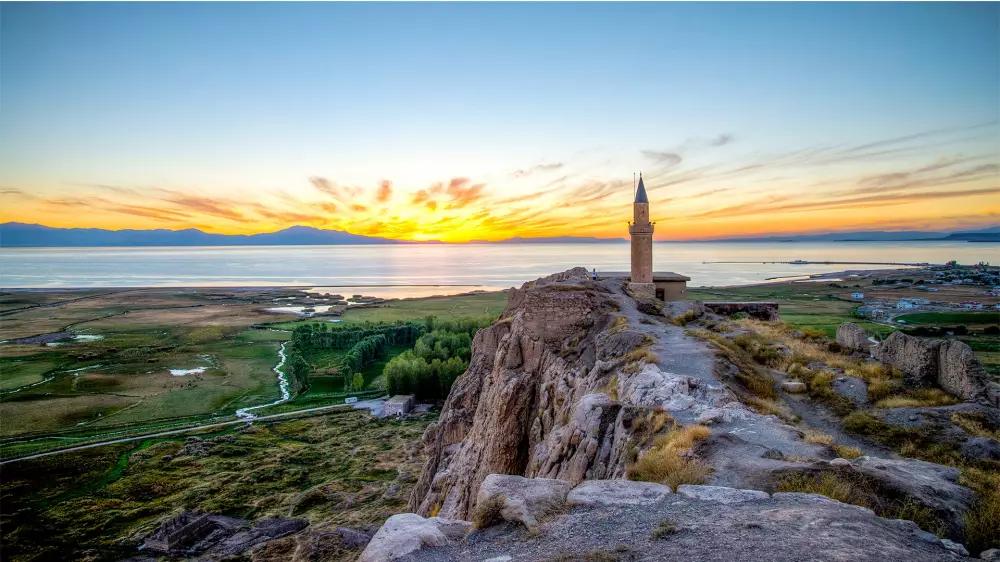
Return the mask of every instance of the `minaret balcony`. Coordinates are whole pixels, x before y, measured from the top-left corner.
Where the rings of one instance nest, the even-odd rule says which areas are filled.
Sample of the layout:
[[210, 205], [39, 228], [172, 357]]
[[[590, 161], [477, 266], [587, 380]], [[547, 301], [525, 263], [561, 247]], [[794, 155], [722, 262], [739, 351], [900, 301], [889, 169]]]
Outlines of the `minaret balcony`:
[[652, 223], [647, 223], [643, 224], [629, 224], [629, 232], [631, 235], [642, 234], [652, 234], [654, 229]]

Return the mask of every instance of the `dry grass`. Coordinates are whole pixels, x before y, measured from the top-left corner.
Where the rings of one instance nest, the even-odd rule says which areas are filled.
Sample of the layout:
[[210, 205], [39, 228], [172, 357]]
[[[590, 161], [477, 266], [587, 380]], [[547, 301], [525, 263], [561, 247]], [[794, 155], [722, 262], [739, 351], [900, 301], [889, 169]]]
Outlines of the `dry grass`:
[[774, 415], [786, 421], [793, 422], [797, 422], [799, 418], [786, 406], [776, 401], [749, 395], [741, 395], [739, 399], [757, 412], [766, 415]]
[[698, 314], [693, 310], [688, 310], [683, 313], [679, 315], [673, 317], [671, 320], [672, 323], [678, 326], [684, 326], [690, 322], [698, 318]]
[[834, 440], [832, 436], [824, 433], [812, 430], [807, 430], [804, 434], [804, 440], [808, 443], [828, 446], [832, 445]]
[[964, 413], [961, 412], [951, 415], [951, 421], [968, 433], [972, 435], [1000, 440], [1000, 431], [997, 427], [993, 427], [985, 417], [980, 414], [974, 413]]
[[501, 512], [506, 499], [501, 496], [494, 496], [482, 504], [477, 504], [472, 514], [472, 522], [475, 528], [480, 529], [486, 528], [501, 520]]
[[913, 521], [925, 530], [941, 535], [944, 531], [944, 523], [935, 516], [932, 510], [911, 500], [901, 500], [891, 499], [881, 494], [874, 484], [860, 477], [830, 472], [825, 472], [817, 475], [813, 475], [801, 473], [788, 475], [777, 484], [776, 490], [782, 492], [798, 492], [819, 494], [841, 502], [865, 507], [874, 511], [880, 516], [892, 519], [907, 519]]
[[670, 519], [663, 519], [651, 533], [651, 539], [656, 540], [660, 540], [677, 533], [679, 530], [675, 524]]
[[617, 401], [619, 399], [618, 388], [618, 382], [619, 382], [617, 374], [614, 374], [609, 380], [606, 385], [605, 390], [606, 394], [613, 400]]
[[841, 458], [852, 460], [862, 456], [862, 451], [858, 448], [835, 443], [831, 446], [837, 456]]
[[625, 355], [626, 362], [631, 363], [641, 362], [653, 364], [659, 362], [659, 357], [647, 347], [641, 347], [631, 351]]
[[627, 329], [629, 325], [628, 320], [625, 316], [617, 316], [609, 328], [610, 333], [619, 333]]
[[667, 433], [656, 437], [651, 448], [644, 453], [627, 469], [629, 479], [663, 483], [674, 489], [683, 484], [701, 484], [706, 480], [711, 471], [710, 467], [691, 455], [691, 449], [697, 442], [705, 439], [711, 435], [711, 430], [704, 426], [695, 425], [675, 428]]
[[977, 553], [987, 549], [1000, 547], [1000, 489], [1000, 471], [974, 468], [967, 468], [962, 471], [961, 483], [975, 489], [978, 493], [977, 500], [965, 517], [965, 535], [966, 545], [972, 553]]
[[944, 406], [954, 404], [959, 401], [942, 390], [935, 388], [909, 390], [904, 394], [889, 397], [878, 401], [875, 405], [881, 408], [922, 407], [927, 407]]

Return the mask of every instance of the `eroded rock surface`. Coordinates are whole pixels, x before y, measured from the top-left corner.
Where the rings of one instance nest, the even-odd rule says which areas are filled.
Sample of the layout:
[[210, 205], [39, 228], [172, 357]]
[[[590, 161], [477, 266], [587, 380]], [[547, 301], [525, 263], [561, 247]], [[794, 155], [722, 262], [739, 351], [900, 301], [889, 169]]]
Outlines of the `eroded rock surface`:
[[[961, 545], [947, 544], [908, 521], [883, 519], [869, 510], [810, 494], [782, 493], [771, 495], [762, 492], [715, 488], [708, 499], [664, 492], [657, 500], [638, 502], [597, 501], [573, 505], [532, 534], [519, 525], [501, 524], [472, 532], [463, 540], [449, 542], [446, 546], [420, 549], [398, 559], [410, 562], [489, 560], [516, 562], [546, 560], [629, 560], [637, 561], [672, 560], [726, 561], [739, 560], [796, 561], [804, 559], [830, 561], [856, 560], [863, 561], [906, 560], [919, 562], [963, 560]], [[645, 497], [649, 489], [642, 483], [620, 481], [607, 496], [614, 497]], [[582, 488], [588, 496], [609, 485], [585, 482], [569, 493], [572, 498]], [[718, 499], [739, 497], [740, 501], [726, 502]]]
[[986, 380], [986, 375], [984, 370], [973, 351], [966, 343], [956, 340], [949, 340], [942, 343], [939, 350], [939, 371], [936, 379], [940, 387], [952, 394], [964, 400], [973, 400], [981, 396], [984, 392], [984, 384]]
[[878, 360], [899, 369], [904, 375], [904, 381], [908, 386], [915, 387], [928, 386], [936, 382], [938, 371], [938, 355], [942, 341], [912, 336], [897, 331], [893, 333], [880, 344], [876, 351], [875, 355]]
[[836, 333], [836, 340], [839, 345], [848, 350], [862, 352], [869, 352], [872, 346], [865, 331], [859, 326], [853, 323], [844, 323], [839, 326]]
[[440, 547], [461, 539], [472, 527], [471, 523], [463, 521], [444, 519], [437, 517], [425, 518], [410, 512], [391, 516], [370, 541], [357, 562], [387, 562], [400, 559], [425, 547]]

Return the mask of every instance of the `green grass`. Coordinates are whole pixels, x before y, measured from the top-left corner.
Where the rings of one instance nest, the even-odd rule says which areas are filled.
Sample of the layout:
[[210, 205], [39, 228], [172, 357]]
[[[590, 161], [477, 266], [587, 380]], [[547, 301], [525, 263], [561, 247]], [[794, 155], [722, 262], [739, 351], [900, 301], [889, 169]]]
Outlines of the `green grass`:
[[973, 325], [977, 326], [982, 325], [988, 326], [998, 324], [998, 312], [921, 312], [902, 315], [897, 317], [896, 320], [904, 320], [907, 324], [918, 325]]
[[[485, 316], [497, 317], [507, 305], [507, 293], [501, 291], [464, 295], [393, 300], [373, 308], [349, 308], [342, 317], [343, 322], [359, 321], [388, 322], [419, 320], [432, 315], [443, 319], [464, 318], [477, 318]], [[274, 328], [291, 329], [304, 323], [327, 323], [327, 320], [304, 319], [295, 321], [268, 324]]]
[[[188, 436], [140, 441], [5, 465], [0, 491], [5, 514], [17, 513], [17, 517], [5, 518], [0, 531], [6, 560], [118, 560], [137, 555], [138, 540], [162, 520], [180, 509], [198, 509], [239, 517], [255, 518], [273, 515], [303, 517], [313, 524], [358, 527], [380, 524], [388, 515], [404, 510], [413, 480], [396, 478], [399, 470], [417, 474], [423, 457], [405, 454], [410, 445], [417, 441], [431, 419], [409, 420], [375, 420], [362, 413], [352, 411], [326, 415], [202, 434], [208, 455], [200, 455], [192, 448], [184, 448]], [[357, 551], [341, 553], [333, 560], [354, 560]], [[395, 497], [384, 494], [394, 484], [400, 488]]]

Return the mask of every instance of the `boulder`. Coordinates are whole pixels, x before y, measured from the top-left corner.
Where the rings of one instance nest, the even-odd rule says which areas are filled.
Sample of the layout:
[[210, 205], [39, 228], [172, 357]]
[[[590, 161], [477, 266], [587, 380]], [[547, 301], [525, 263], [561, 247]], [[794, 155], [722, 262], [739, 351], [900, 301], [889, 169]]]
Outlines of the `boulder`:
[[984, 386], [986, 379], [986, 374], [971, 348], [963, 342], [956, 340], [948, 340], [941, 343], [939, 350], [937, 383], [941, 388], [955, 396], [964, 400], [973, 400], [981, 396], [984, 392]]
[[670, 488], [662, 484], [615, 479], [617, 480], [590, 480], [582, 482], [570, 491], [567, 497], [567, 503], [571, 506], [602, 506], [644, 505], [654, 503], [672, 493]]
[[465, 521], [451, 520], [434, 517], [428, 519], [412, 513], [404, 513], [391, 516], [372, 538], [359, 558], [357, 562], [389, 562], [400, 558], [426, 547], [438, 547], [447, 545], [451, 541], [461, 539], [471, 528], [471, 524]]
[[876, 358], [880, 361], [902, 371], [904, 375], [904, 383], [911, 387], [921, 387], [928, 386], [937, 382], [939, 359], [939, 350], [941, 346], [941, 340], [927, 339], [908, 335], [898, 331], [893, 333], [877, 347]]
[[537, 532], [541, 521], [547, 517], [564, 509], [568, 493], [573, 486], [565, 480], [542, 478], [526, 478], [519, 476], [494, 474], [488, 476], [483, 482], [477, 495], [473, 518], [479, 527], [488, 525], [499, 519], [522, 524], [531, 532]]
[[782, 389], [788, 393], [797, 394], [806, 392], [807, 388], [805, 383], [798, 381], [785, 381], [781, 383]]
[[991, 438], [983, 437], [971, 437], [962, 444], [961, 449], [962, 456], [969, 460], [978, 461], [982, 460], [991, 461], [1000, 461], [1000, 442]]
[[739, 489], [719, 486], [697, 485], [682, 485], [677, 488], [677, 493], [689, 498], [722, 503], [726, 504], [730, 504], [770, 498], [770, 496], [767, 492], [756, 490]]
[[842, 348], [853, 351], [870, 352], [872, 345], [863, 329], [855, 323], [844, 323], [839, 326], [836, 333], [836, 341]]
[[974, 498], [972, 491], [959, 484], [959, 472], [956, 468], [914, 459], [886, 459], [864, 456], [852, 461], [853, 469], [877, 482], [879, 487], [893, 495], [905, 497], [932, 510], [948, 527], [948, 536], [960, 537], [964, 524], [964, 517]]

